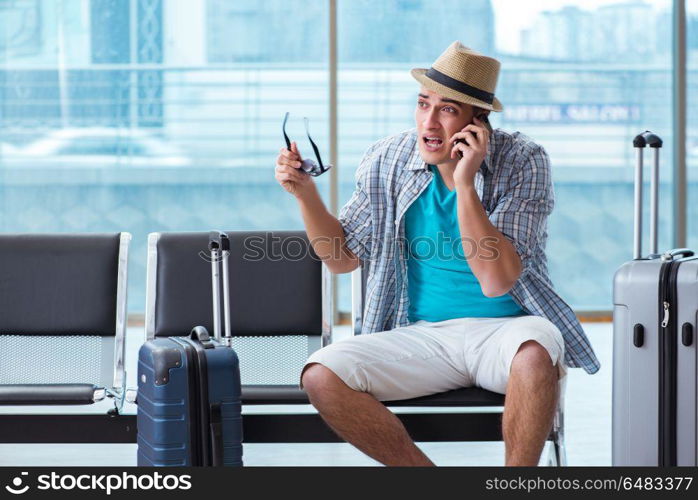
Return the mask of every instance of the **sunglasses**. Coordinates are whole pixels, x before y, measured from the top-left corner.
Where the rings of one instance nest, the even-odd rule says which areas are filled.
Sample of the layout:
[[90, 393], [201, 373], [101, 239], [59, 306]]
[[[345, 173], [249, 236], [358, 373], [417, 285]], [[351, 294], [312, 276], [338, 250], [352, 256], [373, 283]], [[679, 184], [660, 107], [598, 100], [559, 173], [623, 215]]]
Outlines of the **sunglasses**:
[[[324, 165], [321, 159], [318, 147], [317, 146], [312, 139], [309, 132], [309, 121], [307, 117], [304, 118], [306, 133], [309, 141], [314, 151], [318, 163], [310, 159], [303, 159], [301, 162], [301, 170], [311, 176], [316, 177], [326, 172], [332, 168], [331, 164]], [[286, 112], [283, 122], [282, 128], [284, 137], [288, 150], [291, 151], [291, 142], [286, 132], [286, 124], [289, 116], [289, 112]]]

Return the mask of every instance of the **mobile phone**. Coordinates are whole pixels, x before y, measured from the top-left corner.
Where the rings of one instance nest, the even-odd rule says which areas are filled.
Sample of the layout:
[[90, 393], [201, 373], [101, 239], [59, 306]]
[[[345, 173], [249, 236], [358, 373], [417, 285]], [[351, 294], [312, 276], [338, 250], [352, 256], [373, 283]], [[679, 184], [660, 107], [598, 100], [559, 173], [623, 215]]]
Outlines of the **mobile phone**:
[[493, 132], [493, 130], [488, 118], [488, 114], [484, 113], [480, 115], [479, 114], [478, 119], [484, 123], [485, 127], [491, 135]]
[[[484, 123], [485, 127], [491, 135], [493, 132], [493, 130], [489, 121], [487, 113], [482, 113], [479, 115], [477, 115], [477, 118]], [[453, 142], [455, 143], [463, 143], [467, 145], [469, 143], [463, 139], [457, 139]], [[462, 159], [462, 154], [459, 150], [458, 154]]]

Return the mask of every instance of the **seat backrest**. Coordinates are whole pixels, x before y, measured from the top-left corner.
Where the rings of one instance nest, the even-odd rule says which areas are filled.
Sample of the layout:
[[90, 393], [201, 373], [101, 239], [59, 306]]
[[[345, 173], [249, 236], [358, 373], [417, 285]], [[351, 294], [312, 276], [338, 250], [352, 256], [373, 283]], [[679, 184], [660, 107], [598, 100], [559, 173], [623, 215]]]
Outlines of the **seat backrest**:
[[91, 383], [104, 387], [121, 387], [123, 383], [123, 367], [126, 321], [126, 289], [128, 248], [131, 237], [128, 233], [105, 234], [0, 234], [0, 384], [36, 383]]
[[[295, 368], [284, 370], [283, 366], [296, 366], [306, 360], [308, 354], [327, 342], [331, 333], [331, 304], [328, 273], [313, 251], [304, 232], [296, 231], [227, 231], [231, 247], [228, 262], [229, 271], [231, 332], [240, 358], [243, 384], [270, 384], [297, 383]], [[146, 318], [146, 338], [188, 335], [194, 326], [201, 325], [213, 332], [211, 266], [208, 247], [208, 232], [152, 233], [149, 237]], [[269, 368], [275, 365], [280, 369], [275, 372]], [[278, 374], [287, 370], [288, 376]]]

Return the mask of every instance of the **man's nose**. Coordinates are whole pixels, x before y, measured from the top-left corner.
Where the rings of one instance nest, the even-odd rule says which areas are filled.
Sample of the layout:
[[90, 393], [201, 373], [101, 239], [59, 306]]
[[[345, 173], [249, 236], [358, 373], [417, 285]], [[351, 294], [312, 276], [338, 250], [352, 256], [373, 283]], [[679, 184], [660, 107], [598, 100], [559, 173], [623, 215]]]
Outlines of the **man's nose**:
[[423, 126], [428, 129], [439, 128], [440, 124], [437, 118], [437, 114], [435, 109], [430, 109], [425, 115], [423, 119]]

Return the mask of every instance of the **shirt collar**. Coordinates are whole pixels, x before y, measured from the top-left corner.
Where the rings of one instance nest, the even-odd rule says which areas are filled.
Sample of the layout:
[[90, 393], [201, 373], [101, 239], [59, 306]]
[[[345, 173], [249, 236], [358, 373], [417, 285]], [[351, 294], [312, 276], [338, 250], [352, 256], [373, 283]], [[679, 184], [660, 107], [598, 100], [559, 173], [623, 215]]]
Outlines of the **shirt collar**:
[[[415, 139], [413, 151], [409, 159], [405, 165], [404, 168], [408, 170], [427, 170], [428, 166], [419, 153], [418, 140], [415, 128]], [[492, 152], [496, 145], [497, 135], [496, 130], [491, 136], [486, 155], [480, 170], [492, 172], [494, 169], [492, 163]]]

